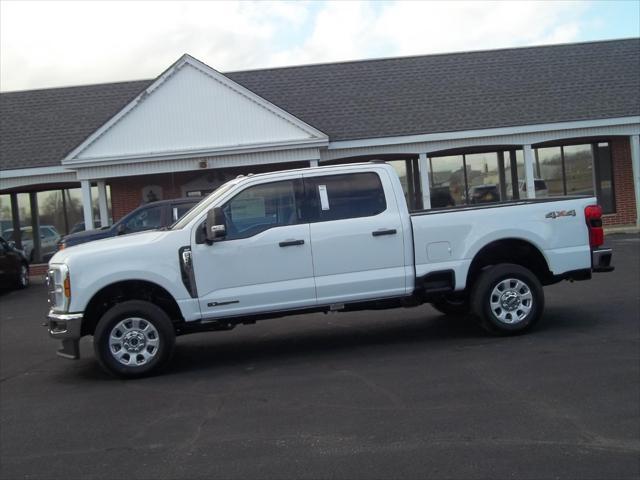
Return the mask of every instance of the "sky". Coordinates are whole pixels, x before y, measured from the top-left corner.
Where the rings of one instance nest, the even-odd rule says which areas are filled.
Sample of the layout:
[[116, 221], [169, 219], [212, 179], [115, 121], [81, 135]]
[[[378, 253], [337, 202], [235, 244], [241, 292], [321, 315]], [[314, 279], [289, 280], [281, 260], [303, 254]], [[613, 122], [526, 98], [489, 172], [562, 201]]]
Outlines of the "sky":
[[573, 1], [389, 1], [367, 2], [346, 1], [292, 2], [252, 1], [237, 2], [215, 1], [34, 1], [0, 0], [0, 90], [9, 91], [154, 78], [186, 52], [221, 72], [327, 62], [598, 40], [640, 36], [640, 4], [637, 0]]

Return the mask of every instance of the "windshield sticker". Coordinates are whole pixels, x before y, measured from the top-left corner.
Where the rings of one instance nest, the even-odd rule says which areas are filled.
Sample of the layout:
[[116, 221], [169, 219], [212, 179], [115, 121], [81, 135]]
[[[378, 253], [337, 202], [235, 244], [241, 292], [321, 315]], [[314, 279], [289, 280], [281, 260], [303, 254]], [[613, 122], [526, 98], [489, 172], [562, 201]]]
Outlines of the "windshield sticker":
[[321, 204], [321, 208], [324, 212], [330, 209], [329, 202], [326, 185], [319, 185], [318, 187], [320, 198]]

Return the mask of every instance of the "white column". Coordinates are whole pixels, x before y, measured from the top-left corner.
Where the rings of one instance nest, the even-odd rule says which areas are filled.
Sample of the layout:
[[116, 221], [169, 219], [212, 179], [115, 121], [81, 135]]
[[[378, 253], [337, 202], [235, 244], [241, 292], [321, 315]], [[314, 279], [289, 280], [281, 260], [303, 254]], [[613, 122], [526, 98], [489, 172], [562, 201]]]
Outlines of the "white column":
[[317, 167], [319, 166], [319, 162], [316, 158], [315, 160], [310, 160], [309, 162], [309, 166], [310, 168]]
[[81, 189], [82, 197], [83, 211], [85, 226], [85, 230], [90, 230], [94, 228], [93, 219], [92, 209], [91, 194], [91, 184], [89, 180], [81, 180]]
[[428, 158], [426, 153], [420, 153], [418, 162], [420, 181], [424, 209], [431, 209], [430, 193], [429, 170], [429, 163]]
[[103, 227], [109, 225], [107, 201], [106, 188], [105, 181], [98, 181], [97, 183], [98, 193], [99, 209], [101, 226]]
[[533, 162], [534, 164], [533, 151], [530, 145], [523, 145], [523, 151], [525, 171], [525, 175], [527, 194], [527, 198], [531, 199], [535, 198], [535, 192], [534, 171]]
[[632, 165], [635, 197], [636, 211], [636, 225], [640, 228], [640, 135], [630, 135], [631, 159]]

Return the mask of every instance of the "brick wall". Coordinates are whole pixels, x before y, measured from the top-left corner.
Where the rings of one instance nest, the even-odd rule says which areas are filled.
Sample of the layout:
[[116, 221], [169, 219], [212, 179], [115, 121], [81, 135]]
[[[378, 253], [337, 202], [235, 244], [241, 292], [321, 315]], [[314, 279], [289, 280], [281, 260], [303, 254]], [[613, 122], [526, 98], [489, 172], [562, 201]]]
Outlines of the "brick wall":
[[181, 185], [189, 180], [189, 174], [184, 174], [172, 174], [141, 176], [125, 177], [109, 180], [111, 191], [112, 217], [114, 222], [144, 203], [142, 196], [142, 191], [145, 186], [152, 185], [159, 185], [162, 189], [163, 199], [177, 198], [181, 197]]
[[635, 225], [636, 221], [636, 207], [630, 149], [629, 137], [613, 138], [611, 144], [616, 210], [617, 213], [603, 216], [603, 224], [606, 226], [623, 225]]

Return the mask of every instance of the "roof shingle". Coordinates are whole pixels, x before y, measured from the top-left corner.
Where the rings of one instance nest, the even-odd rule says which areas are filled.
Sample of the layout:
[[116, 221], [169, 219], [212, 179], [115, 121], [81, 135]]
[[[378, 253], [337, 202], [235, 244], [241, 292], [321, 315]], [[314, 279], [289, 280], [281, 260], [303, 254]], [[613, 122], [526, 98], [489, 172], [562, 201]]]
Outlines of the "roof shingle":
[[[329, 135], [331, 141], [407, 135], [640, 115], [640, 38], [622, 40], [396, 58], [268, 69], [226, 73], [228, 77]], [[4, 93], [0, 94], [0, 169], [7, 169], [57, 165], [65, 155], [122, 108], [153, 80]]]

